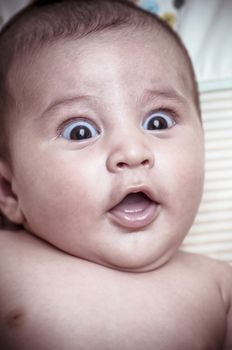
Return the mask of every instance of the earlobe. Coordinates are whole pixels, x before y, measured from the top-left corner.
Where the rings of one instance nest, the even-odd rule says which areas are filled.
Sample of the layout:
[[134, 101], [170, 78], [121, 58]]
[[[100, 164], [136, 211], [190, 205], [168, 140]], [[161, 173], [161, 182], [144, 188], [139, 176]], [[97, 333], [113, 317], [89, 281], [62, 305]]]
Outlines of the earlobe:
[[16, 224], [23, 224], [24, 220], [24, 217], [22, 211], [21, 211], [18, 199], [17, 194], [13, 192], [12, 187], [12, 176], [11, 171], [9, 167], [4, 160], [0, 159], [0, 211], [12, 222]]

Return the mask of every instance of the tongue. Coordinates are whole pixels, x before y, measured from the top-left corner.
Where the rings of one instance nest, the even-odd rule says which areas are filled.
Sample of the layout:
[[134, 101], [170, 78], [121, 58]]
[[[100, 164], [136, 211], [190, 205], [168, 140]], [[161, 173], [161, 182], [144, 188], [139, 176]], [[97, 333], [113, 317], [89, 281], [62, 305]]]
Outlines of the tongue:
[[114, 210], [119, 211], [126, 213], [132, 213], [141, 212], [145, 210], [149, 205], [151, 202], [151, 201], [145, 194], [141, 193], [134, 193], [127, 195], [115, 208], [114, 206]]
[[132, 193], [126, 196], [120, 203], [110, 210], [111, 219], [118, 225], [127, 229], [131, 229], [130, 233], [135, 230], [139, 230], [152, 223], [155, 219], [158, 214], [158, 204], [148, 198], [144, 193], [140, 192], [141, 193]]

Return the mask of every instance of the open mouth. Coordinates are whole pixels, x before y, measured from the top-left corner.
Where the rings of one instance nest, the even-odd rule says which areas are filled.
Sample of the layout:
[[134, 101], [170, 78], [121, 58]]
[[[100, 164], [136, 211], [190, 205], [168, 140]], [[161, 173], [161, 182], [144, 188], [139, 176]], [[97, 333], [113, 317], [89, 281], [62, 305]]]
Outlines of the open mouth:
[[145, 193], [141, 192], [137, 192], [135, 193], [130, 193], [127, 195], [115, 206], [109, 212], [114, 222], [121, 226], [132, 229], [140, 229], [148, 225], [156, 218], [158, 209], [158, 204], [154, 201], [149, 198]]

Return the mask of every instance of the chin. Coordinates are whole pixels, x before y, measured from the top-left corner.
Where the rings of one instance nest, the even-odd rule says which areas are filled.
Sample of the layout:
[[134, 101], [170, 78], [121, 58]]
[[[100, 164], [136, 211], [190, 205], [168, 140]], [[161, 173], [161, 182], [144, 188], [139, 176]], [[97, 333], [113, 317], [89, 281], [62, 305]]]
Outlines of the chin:
[[163, 256], [159, 258], [155, 259], [150, 257], [147, 257], [139, 258], [135, 256], [129, 256], [121, 258], [120, 258], [104, 261], [97, 261], [97, 263], [107, 267], [115, 270], [128, 272], [137, 273], [149, 272], [155, 270], [159, 268], [167, 262], [171, 257]]

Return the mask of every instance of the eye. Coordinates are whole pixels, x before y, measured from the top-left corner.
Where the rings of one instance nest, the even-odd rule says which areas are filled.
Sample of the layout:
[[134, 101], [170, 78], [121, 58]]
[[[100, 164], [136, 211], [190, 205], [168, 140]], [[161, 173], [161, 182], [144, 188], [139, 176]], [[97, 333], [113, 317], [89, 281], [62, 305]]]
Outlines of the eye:
[[96, 137], [100, 134], [96, 126], [92, 123], [86, 120], [82, 119], [78, 120], [76, 120], [72, 122], [71, 122], [62, 130], [61, 134], [65, 139], [72, 140], [80, 141]]
[[175, 121], [172, 116], [171, 117], [169, 113], [158, 111], [153, 113], [144, 121], [143, 125], [144, 129], [152, 131], [155, 130], [161, 130], [171, 128], [174, 124], [175, 126]]

